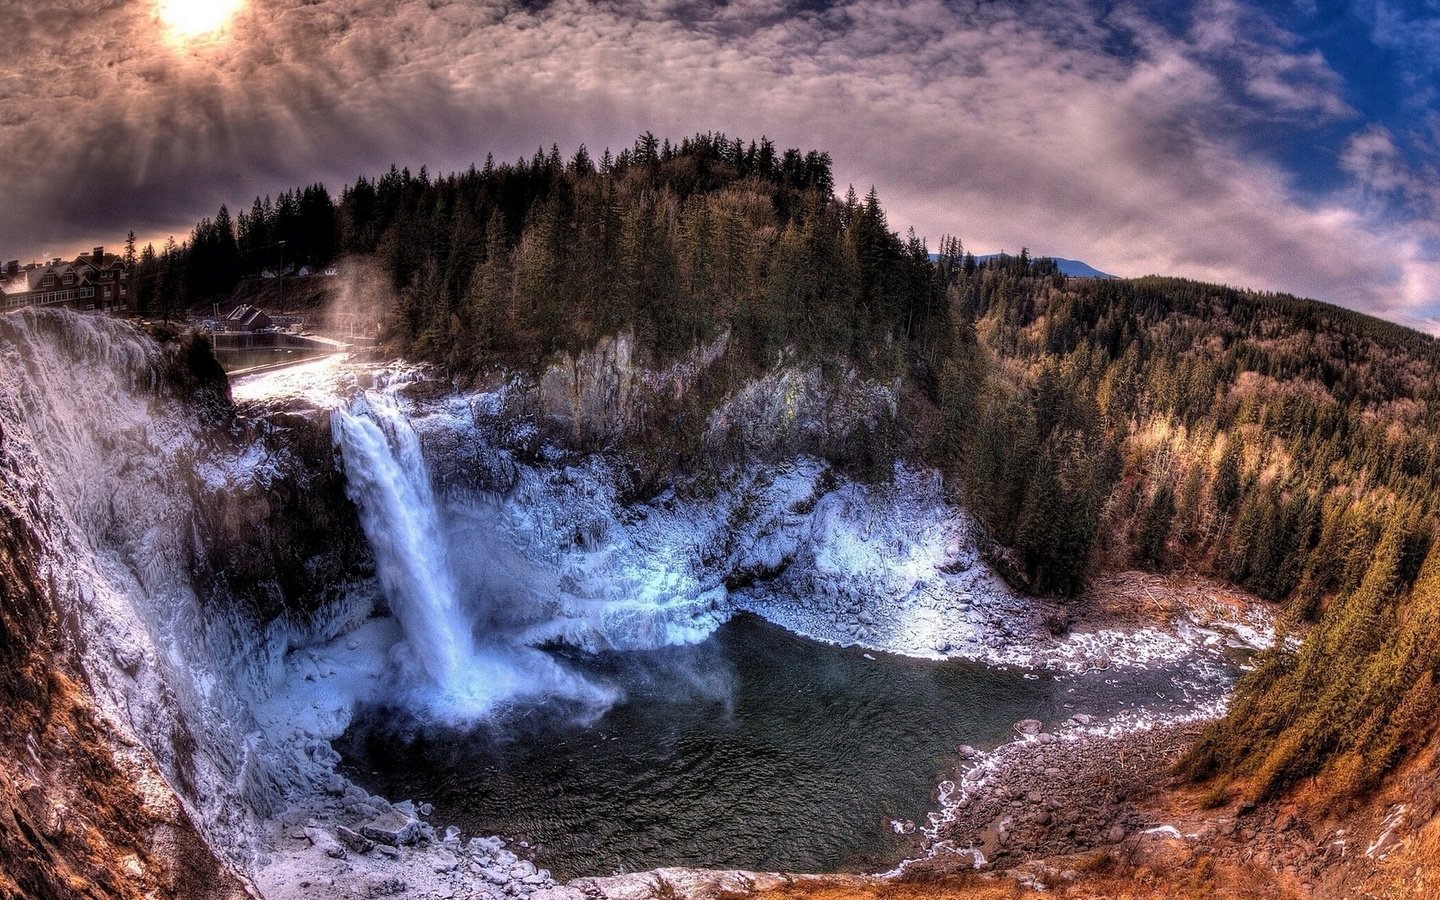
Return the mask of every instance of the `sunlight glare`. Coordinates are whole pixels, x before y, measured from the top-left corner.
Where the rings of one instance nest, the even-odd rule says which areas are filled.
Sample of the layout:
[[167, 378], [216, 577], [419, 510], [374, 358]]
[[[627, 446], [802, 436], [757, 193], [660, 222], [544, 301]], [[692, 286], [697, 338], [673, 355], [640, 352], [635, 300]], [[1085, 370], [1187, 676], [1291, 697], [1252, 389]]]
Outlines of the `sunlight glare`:
[[157, 15], [172, 38], [181, 41], [190, 41], [210, 35], [221, 30], [241, 5], [244, 0], [157, 0]]

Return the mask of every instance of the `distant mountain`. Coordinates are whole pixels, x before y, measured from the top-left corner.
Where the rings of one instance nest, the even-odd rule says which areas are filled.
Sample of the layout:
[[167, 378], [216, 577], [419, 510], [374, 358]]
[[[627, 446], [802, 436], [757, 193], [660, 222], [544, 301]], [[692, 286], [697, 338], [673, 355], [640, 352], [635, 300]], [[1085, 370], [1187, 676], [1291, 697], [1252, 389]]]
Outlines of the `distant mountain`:
[[[1108, 279], [1118, 277], [1099, 270], [1082, 261], [1056, 257], [1051, 257], [1056, 261], [1062, 274], [1071, 277]], [[983, 261], [997, 258], [1007, 254], [987, 254], [989, 255], [977, 256], [977, 260]]]
[[[1081, 278], [1113, 279], [1119, 277], [1099, 270], [1082, 261], [1056, 257], [1050, 257], [1055, 260], [1062, 274], [1070, 277]], [[996, 253], [977, 256], [977, 260], [982, 262], [997, 259], [1011, 254]], [[933, 261], [939, 257], [939, 253], [931, 253], [930, 257]]]

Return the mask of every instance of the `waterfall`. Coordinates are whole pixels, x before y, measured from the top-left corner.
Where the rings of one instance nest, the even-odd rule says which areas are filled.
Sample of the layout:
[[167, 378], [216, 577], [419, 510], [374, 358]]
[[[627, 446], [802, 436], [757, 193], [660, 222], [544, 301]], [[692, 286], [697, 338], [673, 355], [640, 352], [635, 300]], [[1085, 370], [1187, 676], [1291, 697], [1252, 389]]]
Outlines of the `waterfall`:
[[396, 395], [402, 381], [365, 392], [332, 412], [332, 434], [345, 462], [348, 494], [360, 510], [361, 524], [374, 551], [381, 588], [405, 637], [391, 654], [399, 662], [399, 700], [414, 711], [455, 725], [490, 715], [505, 705], [560, 700], [571, 716], [596, 717], [620, 698], [620, 692], [608, 684], [594, 682], [526, 642], [521, 623], [548, 616], [546, 605], [526, 596], [515, 597], [501, 616], [484, 581], [500, 577], [492, 547], [480, 540], [465, 547], [466, 559], [451, 559], [451, 538], [418, 437]]
[[363, 393], [348, 407], [332, 412], [333, 433], [345, 460], [348, 493], [361, 512], [362, 524], [374, 550], [381, 586], [410, 643], [410, 649], [431, 680], [445, 693], [463, 692], [476, 668], [476, 650], [471, 624], [462, 607], [443, 539], [436, 500], [417, 436], [400, 409], [393, 389]]

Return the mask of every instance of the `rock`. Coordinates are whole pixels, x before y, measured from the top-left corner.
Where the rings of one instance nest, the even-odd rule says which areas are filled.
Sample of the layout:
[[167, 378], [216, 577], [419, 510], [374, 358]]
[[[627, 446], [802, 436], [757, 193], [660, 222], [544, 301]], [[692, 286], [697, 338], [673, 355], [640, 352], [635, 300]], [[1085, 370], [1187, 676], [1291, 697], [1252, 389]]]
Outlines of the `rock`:
[[554, 886], [556, 887], [540, 888], [530, 894], [531, 900], [586, 900], [585, 894], [576, 888], [564, 886]]
[[367, 853], [375, 846], [374, 842], [349, 828], [342, 825], [335, 828], [335, 835], [337, 839], [353, 852], [360, 853]]
[[378, 873], [373, 873], [366, 876], [363, 883], [363, 892], [366, 897], [381, 897], [392, 896], [406, 891], [408, 886], [404, 880], [394, 875]]
[[375, 849], [377, 852], [392, 859], [398, 859], [400, 855], [399, 848], [384, 844], [376, 844]]
[[321, 851], [331, 858], [342, 859], [346, 858], [346, 849], [335, 837], [321, 828], [306, 827], [305, 834], [315, 848]]
[[509, 873], [513, 878], [523, 879], [531, 875], [535, 874], [536, 870], [534, 864], [527, 860], [522, 860], [510, 866]]
[[1094, 717], [1087, 714], [1080, 713], [1072, 716], [1071, 718], [1081, 726], [1088, 726], [1093, 723]]
[[457, 826], [452, 825], [446, 827], [444, 834], [443, 842], [447, 844], [459, 844], [461, 831]]
[[344, 778], [336, 774], [332, 774], [326, 781], [325, 788], [326, 792], [332, 795], [338, 796], [342, 796], [346, 795], [348, 786]]
[[419, 810], [420, 815], [424, 817], [428, 817], [432, 815], [434, 811], [433, 805], [427, 802], [425, 802], [420, 805]]
[[503, 841], [497, 837], [472, 837], [466, 846], [467, 852], [472, 855], [489, 857], [503, 849]]
[[1014, 725], [1014, 729], [1017, 734], [1026, 737], [1033, 737], [1039, 735], [1043, 728], [1043, 723], [1038, 720], [1032, 719], [1026, 719], [1018, 722]]
[[972, 760], [982, 755], [973, 746], [967, 745], [962, 745], [957, 748], [957, 752], [962, 759], [968, 760]]
[[1110, 827], [1105, 836], [1106, 842], [1113, 844], [1122, 842], [1126, 836], [1126, 831], [1123, 825], [1116, 823]]
[[504, 872], [492, 867], [482, 868], [480, 873], [483, 878], [491, 884], [500, 885], [504, 885], [510, 881], [510, 877]]
[[442, 851], [435, 854], [432, 858], [433, 868], [436, 873], [444, 873], [453, 871], [458, 867], [459, 862], [455, 856], [448, 852]]
[[394, 809], [412, 818], [417, 816], [415, 805], [412, 800], [407, 799], [393, 805]]
[[363, 826], [360, 831], [363, 836], [381, 844], [397, 847], [414, 843], [420, 835], [420, 823], [414, 817], [403, 813], [397, 808], [381, 814]]

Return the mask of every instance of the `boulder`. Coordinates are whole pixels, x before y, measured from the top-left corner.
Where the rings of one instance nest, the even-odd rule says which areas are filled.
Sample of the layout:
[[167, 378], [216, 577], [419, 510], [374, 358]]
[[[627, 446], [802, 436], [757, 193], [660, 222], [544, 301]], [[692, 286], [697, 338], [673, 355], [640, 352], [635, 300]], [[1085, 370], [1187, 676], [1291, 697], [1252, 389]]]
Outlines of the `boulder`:
[[344, 825], [335, 827], [335, 837], [353, 852], [362, 853], [369, 852], [374, 846], [374, 842]]
[[1024, 737], [1036, 737], [1043, 731], [1043, 722], [1033, 719], [1026, 719], [1018, 722], [1013, 726], [1016, 733]]
[[415, 843], [421, 832], [421, 824], [418, 820], [395, 809], [391, 810], [380, 814], [362, 827], [360, 832], [363, 836], [381, 844], [397, 847]]
[[331, 858], [340, 859], [346, 858], [346, 849], [335, 837], [323, 829], [315, 827], [306, 827], [305, 835], [313, 846]]

